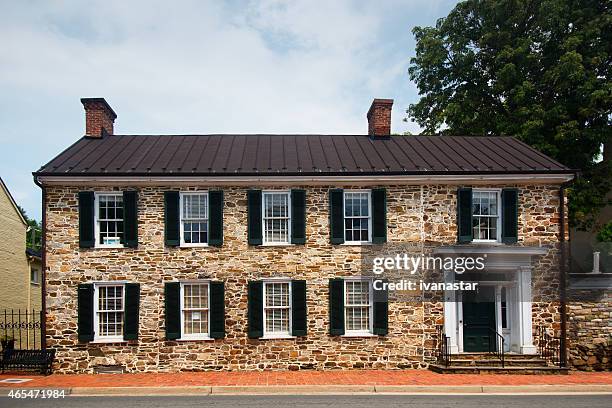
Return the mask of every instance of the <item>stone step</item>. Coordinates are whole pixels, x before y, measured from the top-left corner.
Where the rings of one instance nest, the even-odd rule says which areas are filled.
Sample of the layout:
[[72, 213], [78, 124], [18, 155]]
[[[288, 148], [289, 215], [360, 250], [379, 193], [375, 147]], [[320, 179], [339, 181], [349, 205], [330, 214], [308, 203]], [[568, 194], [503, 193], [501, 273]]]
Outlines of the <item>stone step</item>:
[[430, 364], [428, 368], [432, 371], [443, 374], [520, 374], [529, 375], [552, 374], [568, 374], [569, 370], [568, 368], [551, 367], [507, 367], [475, 366], [458, 367], [451, 366], [447, 367], [437, 364]]
[[[501, 366], [501, 360], [497, 358], [491, 358], [479, 360], [463, 359], [459, 359], [451, 358], [451, 366], [471, 367], [472, 366]], [[504, 358], [504, 366], [515, 367], [548, 367], [546, 360], [537, 358], [528, 359], [524, 359]]]
[[[479, 353], [460, 353], [451, 355], [451, 359], [472, 360], [487, 360], [493, 358], [497, 358], [491, 353], [481, 352]], [[506, 353], [505, 356], [506, 359], [510, 359], [519, 360], [519, 359], [526, 360], [531, 360], [535, 358], [540, 358], [540, 356], [531, 354], [524, 354]]]

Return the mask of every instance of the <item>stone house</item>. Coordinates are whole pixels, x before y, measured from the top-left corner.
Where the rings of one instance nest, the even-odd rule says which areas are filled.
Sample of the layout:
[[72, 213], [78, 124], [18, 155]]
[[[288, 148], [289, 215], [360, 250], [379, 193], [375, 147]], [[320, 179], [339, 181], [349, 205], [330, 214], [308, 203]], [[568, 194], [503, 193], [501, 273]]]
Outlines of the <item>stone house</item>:
[[[0, 243], [0, 278], [2, 282], [2, 289], [0, 289], [0, 312], [2, 316], [6, 309], [10, 315], [10, 310], [19, 310], [23, 312], [34, 309], [37, 311], [41, 311], [41, 271], [40, 256], [37, 252], [26, 249], [26, 237], [28, 229], [27, 223], [3, 180], [0, 177], [0, 234], [3, 238]], [[0, 336], [4, 334], [0, 329]]]
[[[540, 330], [555, 336], [564, 335], [564, 317], [559, 307], [564, 284], [562, 243], [567, 233], [562, 186], [573, 178], [573, 171], [512, 137], [390, 136], [392, 99], [375, 99], [368, 113], [368, 135], [115, 135], [115, 113], [103, 98], [82, 99], [86, 114], [86, 135], [33, 174], [43, 193], [47, 347], [58, 349], [55, 369], [62, 373], [89, 372], [112, 367], [132, 372], [202, 370], [424, 368], [434, 363], [443, 332], [451, 354], [490, 352], [491, 340], [512, 356], [536, 356]], [[403, 254], [460, 261], [477, 255], [485, 259], [484, 268], [466, 273], [464, 280], [479, 281], [478, 299], [447, 288], [434, 293], [422, 288], [395, 291], [372, 275], [371, 257]], [[452, 284], [461, 280], [456, 268], [433, 264], [414, 274], [422, 281]], [[392, 284], [397, 275], [388, 275], [383, 282]]]

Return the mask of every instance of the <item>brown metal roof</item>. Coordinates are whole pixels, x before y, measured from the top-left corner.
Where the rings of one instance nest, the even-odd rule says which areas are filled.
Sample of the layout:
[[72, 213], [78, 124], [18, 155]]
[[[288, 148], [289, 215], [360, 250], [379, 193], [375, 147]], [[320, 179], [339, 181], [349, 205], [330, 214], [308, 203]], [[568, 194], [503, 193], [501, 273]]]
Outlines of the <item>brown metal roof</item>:
[[40, 169], [34, 175], [148, 175], [224, 175], [330, 175], [421, 174], [571, 173], [571, 170], [513, 137], [415, 136], [370, 137], [365, 135], [226, 135], [111, 135], [100, 138], [82, 138]]

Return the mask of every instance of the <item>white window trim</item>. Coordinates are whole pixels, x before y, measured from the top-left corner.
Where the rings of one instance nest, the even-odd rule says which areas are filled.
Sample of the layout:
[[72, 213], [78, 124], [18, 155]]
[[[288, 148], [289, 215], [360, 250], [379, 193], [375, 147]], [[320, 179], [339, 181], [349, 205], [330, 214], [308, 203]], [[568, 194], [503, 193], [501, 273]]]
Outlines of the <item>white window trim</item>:
[[[113, 195], [118, 196], [122, 196], [123, 193], [120, 191], [106, 191], [102, 192], [94, 192], [94, 225], [95, 243], [94, 248], [125, 248], [125, 245], [121, 244], [101, 244], [100, 239], [99, 212], [100, 196]], [[125, 233], [125, 206], [123, 210], [124, 235]]]
[[369, 330], [349, 330], [345, 329], [345, 334], [340, 337], [377, 337], [373, 332], [373, 283], [372, 279], [364, 278], [358, 278], [347, 278], [343, 279], [343, 286], [344, 306], [345, 304], [344, 310], [345, 328], [346, 326], [346, 314], [347, 286], [347, 282], [368, 282], [369, 286]]
[[[496, 193], [497, 199], [497, 217], [496, 239], [473, 239], [472, 242], [475, 243], [485, 243], [489, 244], [494, 243], [501, 243], [501, 230], [503, 219], [502, 221], [501, 204], [501, 188], [489, 189], [485, 189], [480, 188], [472, 190], [472, 195], [476, 192], [492, 192]], [[472, 233], [473, 235], [473, 225], [471, 225]], [[476, 217], [475, 216], [472, 211], [472, 217]], [[473, 211], [473, 209], [470, 210]]]
[[[264, 190], [262, 192], [261, 203], [262, 201], [261, 210], [261, 216], [262, 246], [286, 246], [293, 245], [291, 242], [292, 231], [291, 229], [292, 219], [292, 215], [291, 194], [290, 190]], [[266, 242], [265, 213], [265, 200], [264, 196], [267, 194], [287, 194], [288, 198], [287, 202], [288, 208], [288, 216], [287, 242]]]
[[183, 213], [183, 197], [186, 195], [206, 195], [207, 205], [207, 240], [210, 240], [209, 232], [210, 230], [210, 204], [209, 195], [207, 190], [200, 191], [183, 191], [179, 192], [179, 216], [180, 238], [180, 247], [188, 248], [195, 247], [205, 247], [209, 246], [208, 242], [206, 243], [185, 243], [184, 238]]
[[[342, 214], [344, 239], [345, 239], [344, 245], [368, 245], [372, 244], [372, 198], [371, 200], [372, 193], [372, 189], [351, 189], [343, 191], [343, 203]], [[368, 193], [368, 241], [350, 241], [346, 239], [346, 214], [345, 210], [346, 196], [347, 193]]]
[[[180, 314], [181, 336], [179, 340], [187, 341], [196, 340], [213, 340], [210, 336], [210, 322], [211, 318], [210, 307], [210, 280], [190, 280], [188, 281], [180, 281]], [[191, 284], [208, 284], [208, 289], [207, 300], [208, 302], [206, 307], [208, 315], [207, 322], [207, 333], [195, 334], [184, 334], [184, 285], [189, 285]]]
[[[262, 319], [263, 325], [263, 335], [260, 339], [293, 339], [297, 337], [292, 335], [292, 313], [293, 309], [292, 298], [292, 287], [291, 280], [286, 278], [270, 278], [268, 279], [263, 279], [262, 289], [263, 313]], [[268, 333], [266, 329], [267, 325], [266, 318], [266, 285], [272, 283], [287, 283], [289, 290], [288, 296], [289, 304], [289, 317], [288, 315], [289, 322], [288, 333]]]
[[124, 317], [124, 326], [125, 324], [125, 307], [126, 301], [125, 294], [125, 281], [118, 281], [114, 282], [113, 281], [109, 282], [93, 282], [94, 290], [94, 314], [93, 318], [94, 332], [94, 343], [110, 343], [125, 342], [123, 334], [119, 336], [103, 336], [99, 335], [99, 288], [105, 286], [121, 286], [122, 288], [123, 309]]

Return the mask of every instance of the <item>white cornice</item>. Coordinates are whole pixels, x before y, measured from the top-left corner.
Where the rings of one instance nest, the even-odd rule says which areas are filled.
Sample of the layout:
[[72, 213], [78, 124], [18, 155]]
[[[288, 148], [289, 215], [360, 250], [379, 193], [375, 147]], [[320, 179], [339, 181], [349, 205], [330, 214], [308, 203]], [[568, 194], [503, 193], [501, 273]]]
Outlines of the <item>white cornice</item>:
[[371, 175], [357, 176], [353, 175], [341, 176], [197, 176], [92, 176], [88, 175], [78, 176], [38, 176], [37, 180], [44, 185], [61, 185], [65, 186], [76, 185], [82, 186], [87, 185], [167, 185], [172, 184], [197, 186], [202, 185], [210, 186], [221, 185], [241, 186], [260, 185], [372, 185], [389, 184], [405, 184], [409, 185], [428, 184], [467, 184], [482, 185], [531, 183], [536, 184], [561, 184], [574, 178], [574, 174], [511, 174], [477, 175]]

